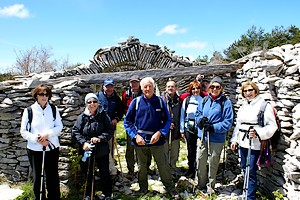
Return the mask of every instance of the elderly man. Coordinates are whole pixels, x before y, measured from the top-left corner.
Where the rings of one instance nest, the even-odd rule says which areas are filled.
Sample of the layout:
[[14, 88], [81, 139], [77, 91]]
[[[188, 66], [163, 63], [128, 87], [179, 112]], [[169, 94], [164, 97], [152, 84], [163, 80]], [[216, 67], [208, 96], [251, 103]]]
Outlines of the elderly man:
[[[124, 111], [125, 116], [126, 114], [130, 104], [135, 97], [141, 96], [142, 92], [140, 86], [140, 80], [139, 76], [135, 75], [131, 77], [129, 82], [129, 86], [126, 91], [123, 92], [122, 96], [122, 100]], [[125, 155], [127, 166], [128, 171], [127, 178], [131, 180], [134, 179], [134, 174], [135, 156], [134, 145], [131, 145], [131, 139], [127, 133], [127, 140], [126, 151]], [[149, 175], [151, 171], [150, 168], [149, 168], [151, 164], [151, 158], [152, 156], [150, 151], [149, 150], [147, 163], [148, 167], [148, 173]]]
[[162, 97], [166, 103], [172, 120], [170, 131], [166, 138], [168, 142], [166, 142], [165, 146], [165, 150], [168, 154], [168, 160], [173, 180], [177, 180], [176, 167], [176, 162], [178, 161], [180, 144], [180, 138], [184, 139], [184, 136], [181, 137], [180, 130], [180, 122], [181, 106], [179, 96], [177, 92], [177, 85], [175, 81], [171, 80], [169, 80], [166, 84], [166, 89], [167, 90], [162, 93]]
[[135, 148], [137, 155], [139, 168], [138, 175], [138, 180], [140, 189], [139, 194], [143, 195], [148, 193], [147, 166], [147, 152], [150, 150], [154, 158], [158, 168], [162, 183], [163, 183], [169, 195], [173, 196], [177, 195], [174, 187], [175, 185], [172, 179], [168, 162], [168, 157], [164, 150], [165, 137], [168, 133], [171, 125], [171, 118], [165, 103], [162, 99], [154, 94], [155, 85], [154, 80], [150, 77], [146, 77], [140, 82], [143, 93], [140, 97], [135, 98], [130, 105], [124, 120], [124, 126], [133, 143], [137, 147]]

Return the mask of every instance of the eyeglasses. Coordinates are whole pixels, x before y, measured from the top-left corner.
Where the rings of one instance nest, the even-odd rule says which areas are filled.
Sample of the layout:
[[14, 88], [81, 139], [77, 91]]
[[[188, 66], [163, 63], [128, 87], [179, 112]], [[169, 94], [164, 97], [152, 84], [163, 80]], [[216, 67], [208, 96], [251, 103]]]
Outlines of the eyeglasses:
[[48, 97], [49, 95], [46, 93], [41, 93], [37, 95], [40, 96], [44, 96]]
[[243, 93], [251, 92], [255, 90], [253, 89], [247, 89], [243, 90]]
[[192, 88], [192, 90], [199, 90], [201, 88], [199, 87], [195, 88]]
[[98, 103], [98, 101], [88, 101], [87, 104], [89, 104], [93, 103], [94, 104]]
[[209, 88], [213, 90], [214, 89], [218, 90], [221, 89], [221, 86], [217, 85], [219, 86], [211, 85]]

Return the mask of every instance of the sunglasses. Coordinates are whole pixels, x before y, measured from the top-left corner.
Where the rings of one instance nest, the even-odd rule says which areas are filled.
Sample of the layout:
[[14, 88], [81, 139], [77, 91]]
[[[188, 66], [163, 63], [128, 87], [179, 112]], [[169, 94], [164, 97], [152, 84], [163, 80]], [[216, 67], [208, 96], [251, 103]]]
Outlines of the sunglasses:
[[49, 95], [46, 93], [41, 93], [37, 95], [40, 96], [44, 96], [48, 97]]
[[195, 88], [192, 88], [192, 90], [199, 90], [201, 88], [199, 87]]
[[251, 92], [255, 90], [253, 89], [247, 89], [243, 90], [243, 93]]
[[210, 85], [212, 86], [208, 87], [213, 90], [214, 89], [218, 90], [221, 89], [221, 86]]
[[98, 103], [98, 101], [88, 101], [87, 104], [89, 104], [93, 103], [94, 104]]

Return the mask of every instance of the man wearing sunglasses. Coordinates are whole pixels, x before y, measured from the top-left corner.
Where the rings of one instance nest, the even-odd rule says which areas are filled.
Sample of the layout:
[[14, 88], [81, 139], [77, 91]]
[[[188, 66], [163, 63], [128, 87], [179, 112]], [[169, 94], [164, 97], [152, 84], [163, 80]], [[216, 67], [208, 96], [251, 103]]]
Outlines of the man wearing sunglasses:
[[[231, 103], [223, 94], [223, 90], [224, 86], [221, 77], [214, 77], [211, 81], [209, 87], [209, 95], [206, 100], [203, 100], [203, 103], [198, 105], [196, 116], [196, 122], [198, 125], [198, 137], [202, 138], [203, 142], [198, 141], [198, 169], [197, 173], [199, 182], [198, 183], [199, 189], [203, 189], [207, 188], [207, 193], [214, 193], [213, 189], [215, 185], [216, 181], [216, 176], [220, 158], [221, 152], [226, 139], [226, 134], [232, 125], [233, 119], [233, 112]], [[207, 171], [206, 165], [207, 161], [209, 163], [208, 172]]]

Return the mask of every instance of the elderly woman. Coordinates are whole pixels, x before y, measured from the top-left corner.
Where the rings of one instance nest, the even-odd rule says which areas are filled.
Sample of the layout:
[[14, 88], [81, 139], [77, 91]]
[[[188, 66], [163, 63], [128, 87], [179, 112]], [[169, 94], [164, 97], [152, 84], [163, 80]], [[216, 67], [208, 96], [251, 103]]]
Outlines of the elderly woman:
[[250, 159], [250, 169], [248, 187], [248, 194], [247, 199], [250, 200], [255, 199], [255, 195], [257, 188], [257, 181], [256, 172], [258, 168], [257, 164], [256, 164], [260, 154], [260, 148], [261, 144], [260, 139], [265, 140], [271, 138], [274, 133], [277, 129], [277, 125], [275, 119], [273, 109], [270, 104], [267, 104], [264, 114], [264, 127], [258, 126], [258, 117], [257, 117], [260, 107], [264, 100], [259, 96], [260, 92], [257, 86], [254, 82], [250, 81], [246, 81], [241, 88], [241, 92], [244, 99], [242, 104], [237, 113], [236, 126], [234, 130], [233, 135], [231, 139], [231, 146], [232, 150], [236, 150], [238, 143], [240, 147], [239, 149], [241, 157], [241, 166], [243, 171], [245, 172], [249, 146], [249, 139], [252, 138], [251, 152]]
[[27, 142], [27, 150], [30, 164], [33, 170], [33, 187], [35, 199], [46, 199], [44, 182], [41, 188], [41, 178], [42, 166], [44, 163], [44, 167], [46, 178], [46, 185], [48, 193], [48, 199], [60, 199], [60, 193], [58, 169], [59, 147], [60, 146], [59, 139], [63, 126], [59, 112], [57, 107], [48, 103], [52, 96], [52, 91], [48, 86], [41, 84], [34, 89], [32, 93], [35, 103], [29, 107], [25, 109], [22, 118], [20, 131], [22, 136]]
[[[83, 171], [89, 171], [87, 178], [87, 183], [85, 193], [85, 199], [89, 199], [93, 195], [95, 191], [92, 191], [93, 184], [93, 171], [94, 161], [96, 162], [99, 169], [100, 175], [100, 182], [102, 191], [106, 199], [111, 199], [112, 190], [112, 186], [110, 177], [109, 172], [109, 147], [108, 142], [113, 136], [114, 132], [114, 128], [111, 123], [110, 119], [101, 106], [98, 110], [98, 99], [96, 95], [92, 93], [88, 93], [85, 98], [86, 107], [83, 113], [79, 115], [78, 119], [73, 127], [72, 132], [73, 136], [79, 144], [81, 148], [81, 153], [88, 150], [92, 151], [92, 156], [88, 157], [86, 162], [81, 163], [83, 167]], [[91, 147], [90, 143], [96, 146], [95, 147]]]
[[[213, 193], [216, 180], [216, 176], [219, 164], [221, 152], [226, 139], [226, 135], [227, 131], [231, 128], [233, 120], [233, 112], [231, 102], [222, 94], [223, 90], [223, 83], [220, 77], [214, 77], [211, 81], [209, 87], [209, 96], [205, 97], [201, 103], [198, 106], [196, 114], [196, 121], [199, 127], [198, 132], [198, 136], [201, 140], [198, 140], [198, 185], [199, 189], [203, 189], [207, 186], [207, 193]], [[207, 169], [206, 165], [208, 161], [208, 174]]]
[[180, 121], [180, 133], [185, 137], [187, 142], [188, 158], [188, 170], [185, 176], [189, 178], [195, 178], [196, 162], [197, 140], [198, 138], [197, 134], [198, 134], [197, 128], [195, 122], [195, 114], [198, 106], [202, 101], [202, 97], [200, 96], [202, 88], [200, 83], [197, 81], [192, 81], [188, 86], [188, 90], [189, 96], [187, 96], [184, 100], [182, 104], [181, 110]]

